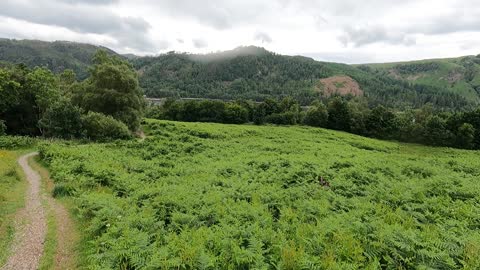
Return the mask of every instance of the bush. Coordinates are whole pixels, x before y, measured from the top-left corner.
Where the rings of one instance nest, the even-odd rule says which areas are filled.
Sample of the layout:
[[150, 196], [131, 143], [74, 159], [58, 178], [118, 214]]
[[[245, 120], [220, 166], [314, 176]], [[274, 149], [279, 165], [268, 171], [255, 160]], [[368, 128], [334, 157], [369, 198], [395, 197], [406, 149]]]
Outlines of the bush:
[[78, 107], [73, 105], [68, 99], [62, 99], [56, 102], [50, 107], [46, 111], [42, 118], [39, 122], [40, 127], [44, 136], [62, 138], [66, 139], [79, 138], [83, 137], [84, 133], [82, 126], [82, 118], [81, 120], [82, 110]]
[[0, 149], [11, 149], [28, 148], [32, 147], [36, 142], [36, 140], [30, 137], [16, 136], [0, 136]]
[[59, 183], [60, 184], [56, 184], [52, 192], [52, 196], [56, 198], [68, 196], [71, 196], [75, 194], [75, 188], [69, 184]]
[[224, 123], [239, 124], [245, 123], [248, 122], [248, 115], [249, 113], [247, 109], [242, 106], [238, 104], [227, 103], [225, 106], [224, 115]]
[[281, 113], [277, 113], [269, 115], [265, 118], [265, 122], [280, 125], [294, 125], [298, 123], [301, 119], [300, 114], [296, 112], [292, 112], [288, 111], [288, 112]]
[[127, 126], [123, 123], [117, 120], [110, 116], [107, 116], [103, 114], [94, 112], [90, 112], [82, 117], [82, 122], [84, 127], [86, 131], [87, 138], [94, 140], [104, 141], [110, 139], [128, 139], [132, 136]]
[[326, 107], [322, 104], [317, 105], [319, 106], [315, 106], [309, 109], [306, 114], [304, 122], [306, 125], [318, 127], [326, 127], [328, 120], [328, 113]]

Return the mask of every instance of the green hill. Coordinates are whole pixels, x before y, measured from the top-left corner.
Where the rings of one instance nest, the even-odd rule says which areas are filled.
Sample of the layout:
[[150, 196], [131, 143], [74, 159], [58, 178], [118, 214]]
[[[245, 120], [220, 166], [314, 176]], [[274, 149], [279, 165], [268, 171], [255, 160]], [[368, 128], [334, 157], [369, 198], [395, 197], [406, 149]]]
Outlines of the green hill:
[[367, 65], [377, 72], [384, 75], [422, 85], [434, 86], [445, 91], [456, 93], [461, 95], [467, 99], [476, 102], [480, 102], [480, 55], [475, 56], [466, 56], [457, 58], [425, 60], [406, 62], [379, 64], [371, 64]]
[[321, 62], [306, 57], [279, 55], [261, 48], [252, 47], [242, 47], [229, 51], [204, 55], [200, 55], [172, 52], [154, 57], [135, 58], [132, 62], [139, 72], [140, 76], [140, 83], [149, 97], [195, 97], [229, 99], [247, 99], [262, 100], [269, 97], [293, 96], [303, 104], [308, 104], [313, 100], [337, 92], [344, 94], [364, 95], [371, 104], [381, 104], [396, 108], [419, 107], [429, 102], [440, 108], [458, 109], [467, 107], [476, 102], [451, 91], [444, 91], [437, 86], [427, 85], [413, 85], [406, 81], [375, 72], [368, 68], [335, 63]]
[[18, 64], [22, 63], [32, 68], [38, 66], [47, 67], [56, 73], [61, 72], [66, 69], [73, 69], [79, 79], [83, 79], [87, 77], [88, 73], [88, 68], [91, 64], [92, 55], [99, 49], [103, 49], [112, 54], [117, 54], [108, 48], [80, 43], [63, 41], [47, 42], [35, 40], [20, 40], [0, 39], [0, 61]]
[[[333, 94], [364, 96], [371, 105], [380, 104], [394, 108], [420, 107], [427, 103], [433, 104], [436, 108], [449, 110], [470, 108], [480, 102], [479, 95], [475, 89], [480, 90], [480, 76], [478, 70], [479, 57], [466, 57], [455, 60], [437, 61], [433, 64], [416, 63], [399, 65], [393, 64], [355, 66], [336, 63], [320, 62], [303, 56], [287, 56], [274, 53], [258, 47], [248, 46], [228, 51], [203, 55], [172, 52], [153, 57], [140, 57], [133, 55], [121, 56], [128, 59], [138, 71], [141, 85], [148, 97], [188, 97], [224, 99], [243, 99], [262, 100], [287, 96], [292, 96], [305, 105], [316, 99], [323, 98]], [[86, 78], [91, 59], [96, 50], [103, 49], [112, 54], [117, 53], [104, 47], [65, 41], [47, 42], [32, 40], [18, 40], [0, 39], [0, 61], [12, 63], [23, 63], [30, 67], [45, 66], [57, 73], [67, 69], [73, 69], [80, 80]], [[422, 73], [418, 76], [419, 69]]]

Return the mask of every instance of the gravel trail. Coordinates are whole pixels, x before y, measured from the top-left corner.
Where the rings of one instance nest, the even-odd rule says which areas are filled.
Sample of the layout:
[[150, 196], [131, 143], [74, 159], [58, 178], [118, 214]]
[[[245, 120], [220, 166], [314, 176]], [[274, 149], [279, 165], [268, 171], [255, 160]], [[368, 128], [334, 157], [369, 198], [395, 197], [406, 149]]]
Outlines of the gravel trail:
[[42, 200], [40, 188], [41, 179], [39, 174], [28, 165], [28, 159], [39, 154], [35, 152], [20, 157], [18, 162], [25, 174], [28, 184], [25, 201], [25, 208], [19, 211], [15, 217], [15, 223], [16, 229], [11, 254], [6, 263], [1, 269], [4, 270], [23, 270], [38, 269], [40, 259], [43, 253], [45, 239], [47, 228], [45, 210], [42, 204]]

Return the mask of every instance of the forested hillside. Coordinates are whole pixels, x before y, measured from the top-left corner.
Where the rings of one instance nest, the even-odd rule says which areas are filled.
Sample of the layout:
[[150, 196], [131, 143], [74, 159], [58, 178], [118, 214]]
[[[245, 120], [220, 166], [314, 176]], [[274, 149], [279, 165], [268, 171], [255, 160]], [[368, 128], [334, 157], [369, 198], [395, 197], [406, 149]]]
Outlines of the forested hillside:
[[477, 102], [480, 101], [480, 55], [475, 56], [469, 56], [447, 59], [438, 59], [396, 63], [380, 64], [372, 64], [368, 65], [375, 74], [403, 80], [422, 85], [433, 86], [448, 92], [457, 93], [469, 100]]
[[[243, 99], [260, 101], [271, 98], [293, 97], [303, 105], [307, 105], [315, 100], [338, 94], [344, 95], [363, 96], [371, 106], [382, 105], [395, 109], [418, 108], [429, 102], [436, 108], [449, 110], [468, 109], [479, 103], [480, 82], [479, 67], [480, 57], [466, 57], [457, 59], [397, 65], [393, 64], [353, 66], [344, 64], [321, 62], [301, 56], [285, 56], [270, 52], [262, 48], [250, 46], [223, 52], [200, 55], [172, 52], [153, 57], [123, 56], [137, 69], [140, 85], [148, 97], [171, 97], [180, 98], [191, 97], [225, 99]], [[60, 41], [52, 42], [0, 39], [0, 65], [9, 63], [24, 64], [31, 68], [38, 66], [47, 67], [55, 73], [60, 73], [67, 69], [72, 69], [80, 80], [85, 79], [88, 74], [88, 67], [96, 50], [102, 48], [110, 54], [117, 54], [111, 50], [87, 44]]]
[[[140, 75], [140, 83], [148, 96], [155, 97], [199, 97], [229, 99], [244, 99], [263, 100], [269, 97], [277, 97], [292, 96], [303, 104], [308, 104], [314, 100], [325, 96], [333, 91], [326, 89], [325, 80], [338, 75], [343, 75], [357, 83], [370, 104], [375, 105], [380, 104], [395, 108], [418, 107], [431, 102], [435, 107], [453, 109], [465, 108], [472, 104], [471, 100], [452, 92], [442, 90], [435, 86], [423, 85], [414, 85], [408, 82], [373, 72], [367, 68], [359, 68], [344, 64], [321, 62], [305, 57], [279, 55], [257, 47], [240, 47], [235, 50], [205, 55], [196, 55], [172, 52], [155, 57], [145, 57], [136, 59], [132, 61]], [[341, 80], [332, 84], [338, 88], [339, 93], [344, 84]], [[359, 91], [349, 91], [354, 93]]]
[[88, 68], [92, 63], [92, 58], [97, 50], [101, 49], [105, 50], [110, 54], [116, 54], [115, 52], [107, 48], [93, 45], [73, 42], [63, 41], [47, 42], [35, 40], [20, 40], [0, 39], [0, 61], [18, 64], [24, 64], [31, 68], [38, 67], [46, 67], [56, 73], [61, 73], [66, 69], [70, 69], [74, 71], [79, 79], [85, 79], [88, 75]]

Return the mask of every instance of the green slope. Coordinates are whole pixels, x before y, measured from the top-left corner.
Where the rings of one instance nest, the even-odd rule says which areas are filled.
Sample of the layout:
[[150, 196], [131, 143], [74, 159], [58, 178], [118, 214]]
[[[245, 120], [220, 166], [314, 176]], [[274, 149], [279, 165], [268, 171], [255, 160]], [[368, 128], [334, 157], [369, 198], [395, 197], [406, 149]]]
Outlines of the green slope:
[[[132, 55], [124, 55], [138, 70], [141, 86], [149, 97], [192, 97], [226, 99], [244, 99], [263, 100], [267, 98], [280, 98], [286, 96], [293, 96], [305, 105], [316, 99], [324, 97], [326, 85], [320, 80], [336, 76], [347, 76], [354, 80], [354, 84], [358, 83], [363, 94], [371, 105], [381, 104], [394, 108], [419, 107], [431, 102], [438, 109], [466, 109], [478, 104], [480, 99], [474, 89], [480, 84], [478, 72], [477, 58], [467, 58], [473, 61], [472, 80], [461, 79], [452, 84], [448, 85], [438, 78], [447, 78], [450, 71], [458, 69], [461, 74], [465, 74], [466, 64], [460, 60], [456, 62], [448, 61], [437, 65], [430, 72], [436, 76], [417, 77], [419, 84], [412, 84], [407, 73], [395, 77], [388, 73], [388, 65], [354, 66], [336, 63], [319, 62], [307, 57], [279, 55], [258, 47], [248, 46], [224, 52], [200, 55], [172, 52], [153, 57], [139, 57]], [[116, 53], [106, 48], [85, 44], [64, 41], [48, 42], [29, 40], [16, 40], [0, 39], [0, 61], [12, 63], [23, 63], [30, 67], [45, 66], [57, 73], [67, 69], [73, 69], [80, 80], [86, 78], [93, 54], [99, 49], [104, 49], [113, 54]], [[339, 88], [343, 83], [334, 81], [329, 84]], [[404, 72], [410, 72], [406, 66]]]
[[434, 86], [416, 86], [402, 80], [398, 80], [370, 70], [344, 64], [321, 62], [309, 58], [297, 56], [286, 56], [273, 53], [257, 47], [242, 47], [229, 51], [205, 55], [184, 54], [173, 52], [154, 57], [145, 57], [136, 59], [131, 62], [139, 70], [141, 86], [145, 89], [147, 95], [153, 97], [195, 97], [229, 99], [247, 99], [262, 100], [269, 97], [293, 96], [305, 105], [322, 96], [320, 80], [339, 75], [345, 75], [354, 79], [359, 85], [368, 101], [372, 104], [381, 104], [396, 108], [419, 107], [429, 102], [440, 108], [458, 109], [469, 106], [470, 101], [460, 95], [440, 89]]
[[329, 269], [480, 269], [480, 211], [479, 152], [419, 146], [380, 141], [323, 129], [300, 127], [285, 127], [188, 123], [147, 120], [145, 141], [120, 141], [104, 144], [79, 145], [51, 143], [44, 145], [41, 155], [50, 166], [57, 196], [64, 196], [73, 202], [84, 238], [81, 254], [85, 269]]
[[449, 92], [460, 94], [467, 99], [478, 103], [480, 100], [480, 55], [476, 56], [466, 56], [457, 58], [439, 59], [424, 60], [407, 62], [376, 64], [372, 64], [366, 65], [377, 71], [388, 76], [418, 84], [425, 85], [434, 86]]
[[80, 43], [63, 41], [47, 42], [35, 40], [20, 40], [0, 39], [0, 61], [18, 64], [22, 63], [32, 68], [37, 66], [46, 67], [57, 73], [61, 72], [66, 69], [72, 69], [77, 75], [79, 79], [87, 78], [88, 72], [88, 68], [91, 63], [91, 60], [95, 52], [99, 49], [103, 49], [112, 54], [117, 54], [108, 48]]

